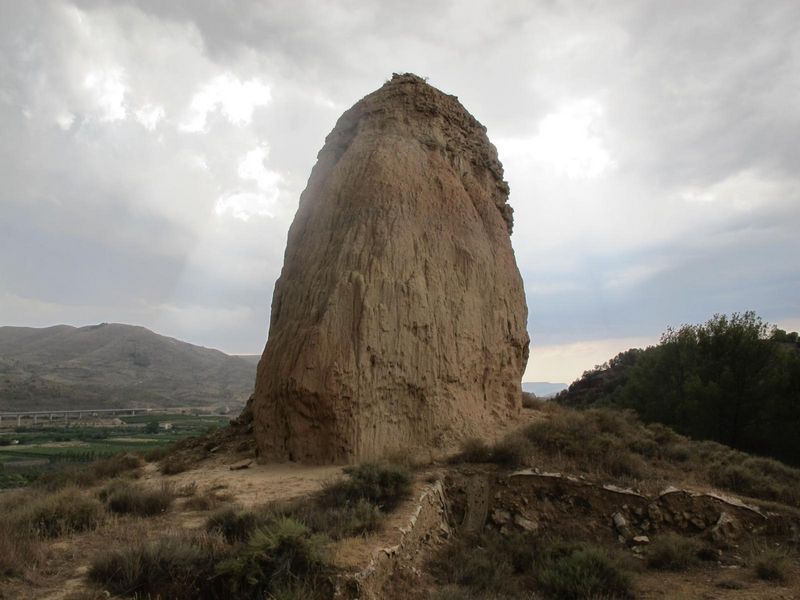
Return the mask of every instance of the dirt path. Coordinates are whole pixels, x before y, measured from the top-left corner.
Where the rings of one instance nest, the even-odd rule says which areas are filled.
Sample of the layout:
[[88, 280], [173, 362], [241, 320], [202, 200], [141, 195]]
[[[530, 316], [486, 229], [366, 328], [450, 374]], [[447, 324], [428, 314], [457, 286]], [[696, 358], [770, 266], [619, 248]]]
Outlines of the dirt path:
[[211, 491], [233, 497], [235, 502], [246, 507], [277, 500], [287, 500], [318, 491], [326, 482], [341, 476], [342, 466], [309, 466], [292, 463], [268, 464], [261, 465], [253, 461], [247, 468], [232, 470], [232, 464], [221, 461], [203, 463], [200, 467], [170, 476], [161, 475], [155, 465], [146, 465], [141, 481], [145, 484], [158, 484], [169, 482], [178, 488], [196, 484], [198, 494]]

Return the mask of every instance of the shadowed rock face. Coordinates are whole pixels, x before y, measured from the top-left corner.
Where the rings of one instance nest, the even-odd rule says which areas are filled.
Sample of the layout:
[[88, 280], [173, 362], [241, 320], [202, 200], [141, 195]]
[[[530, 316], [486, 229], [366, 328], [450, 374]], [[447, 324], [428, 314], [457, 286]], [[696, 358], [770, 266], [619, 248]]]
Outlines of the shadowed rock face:
[[321, 150], [289, 233], [283, 269], [274, 291], [269, 338], [259, 366], [252, 406], [259, 452], [263, 458], [319, 463], [367, 460], [398, 449], [444, 446], [498, 425], [516, 416], [520, 408], [520, 382], [528, 357], [527, 310], [523, 287], [510, 241], [513, 218], [501, 164], [483, 126], [468, 113], [454, 96], [445, 95], [414, 75], [398, 75], [343, 114]]

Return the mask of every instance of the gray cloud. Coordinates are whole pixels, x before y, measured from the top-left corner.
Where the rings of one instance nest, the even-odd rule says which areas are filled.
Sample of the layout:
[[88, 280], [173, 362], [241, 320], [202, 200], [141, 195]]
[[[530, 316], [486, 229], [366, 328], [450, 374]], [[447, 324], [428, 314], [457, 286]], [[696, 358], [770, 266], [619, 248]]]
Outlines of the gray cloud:
[[517, 217], [514, 243], [528, 292], [534, 342], [546, 347], [619, 338], [655, 338], [665, 326], [704, 320], [714, 312], [753, 309], [775, 322], [800, 320], [797, 226], [800, 222], [800, 103], [800, 6], [792, 1], [761, 3], [747, 1], [574, 3], [408, 2], [244, 2], [234, 5], [200, 0], [126, 2], [67, 0], [0, 4], [0, 282], [0, 313], [5, 324], [35, 324], [133, 321], [188, 340], [239, 352], [259, 352], [264, 344], [272, 286], [280, 270], [287, 229], [317, 153], [338, 115], [396, 71], [415, 71], [459, 99], [486, 125], [506, 167]]

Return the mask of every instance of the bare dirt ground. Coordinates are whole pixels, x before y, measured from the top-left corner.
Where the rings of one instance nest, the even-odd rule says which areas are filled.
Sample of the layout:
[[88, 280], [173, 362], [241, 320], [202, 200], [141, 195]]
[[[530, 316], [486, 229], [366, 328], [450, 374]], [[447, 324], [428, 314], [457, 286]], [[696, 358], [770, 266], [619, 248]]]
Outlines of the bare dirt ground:
[[[762, 581], [756, 578], [746, 569], [723, 569], [715, 567], [680, 573], [642, 573], [637, 579], [637, 598], [644, 600], [797, 600], [800, 596], [800, 573], [796, 568], [787, 584], [779, 584]], [[737, 586], [741, 589], [730, 589]]]
[[[272, 464], [259, 464], [252, 460], [245, 459], [231, 463], [224, 460], [206, 461], [197, 468], [169, 476], [163, 476], [153, 464], [145, 465], [142, 484], [159, 485], [166, 480], [179, 488], [196, 484], [198, 493], [212, 492], [231, 497], [234, 503], [245, 507], [249, 507], [274, 501], [291, 499], [307, 495], [319, 490], [324, 483], [340, 476], [343, 468], [339, 466], [309, 466], [292, 463]], [[231, 466], [249, 464], [246, 468], [232, 470]]]

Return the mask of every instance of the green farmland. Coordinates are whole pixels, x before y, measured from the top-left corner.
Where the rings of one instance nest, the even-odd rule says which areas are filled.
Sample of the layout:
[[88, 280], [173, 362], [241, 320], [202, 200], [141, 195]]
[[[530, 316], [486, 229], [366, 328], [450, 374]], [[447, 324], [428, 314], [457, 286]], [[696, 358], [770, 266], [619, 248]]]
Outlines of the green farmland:
[[0, 430], [0, 488], [19, 487], [29, 484], [42, 474], [62, 468], [105, 458], [121, 452], [139, 453], [143, 454], [186, 438], [199, 435], [228, 423], [229, 417], [211, 415], [166, 414], [121, 417], [114, 426], [91, 426], [72, 423], [67, 426], [18, 427]]

